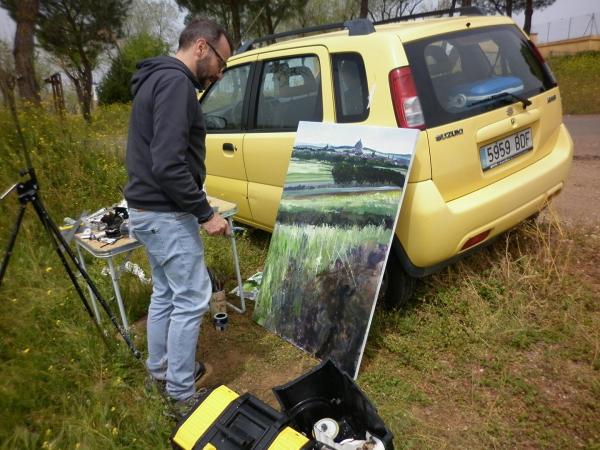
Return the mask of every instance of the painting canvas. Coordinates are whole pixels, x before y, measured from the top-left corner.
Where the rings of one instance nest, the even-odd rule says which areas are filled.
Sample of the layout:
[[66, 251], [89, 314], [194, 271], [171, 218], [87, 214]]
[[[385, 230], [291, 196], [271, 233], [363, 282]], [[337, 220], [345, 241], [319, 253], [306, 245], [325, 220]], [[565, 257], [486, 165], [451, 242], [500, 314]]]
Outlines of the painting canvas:
[[254, 313], [254, 320], [299, 347], [323, 359], [330, 357], [351, 376], [357, 376], [403, 196], [413, 159], [418, 130], [306, 122], [301, 122], [296, 137]]

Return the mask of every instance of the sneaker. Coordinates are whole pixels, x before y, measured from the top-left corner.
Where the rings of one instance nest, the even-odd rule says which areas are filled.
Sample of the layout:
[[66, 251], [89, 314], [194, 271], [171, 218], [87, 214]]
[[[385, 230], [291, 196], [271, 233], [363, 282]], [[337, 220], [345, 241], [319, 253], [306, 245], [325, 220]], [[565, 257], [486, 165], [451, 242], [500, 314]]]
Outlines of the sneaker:
[[185, 418], [202, 398], [205, 397], [208, 390], [205, 388], [201, 388], [191, 396], [186, 399], [182, 400], [177, 400], [171, 399], [170, 402], [171, 415], [177, 420], [181, 420]]
[[146, 392], [151, 393], [156, 388], [160, 394], [166, 394], [166, 380], [156, 379], [150, 374], [148, 374], [145, 381], [145, 388]]
[[[147, 392], [152, 392], [155, 387], [158, 390], [160, 394], [166, 394], [166, 380], [154, 378], [151, 374], [148, 374], [145, 381], [145, 388]], [[201, 380], [207, 372], [206, 364], [197, 361], [195, 365], [195, 369], [194, 384], [197, 389]]]

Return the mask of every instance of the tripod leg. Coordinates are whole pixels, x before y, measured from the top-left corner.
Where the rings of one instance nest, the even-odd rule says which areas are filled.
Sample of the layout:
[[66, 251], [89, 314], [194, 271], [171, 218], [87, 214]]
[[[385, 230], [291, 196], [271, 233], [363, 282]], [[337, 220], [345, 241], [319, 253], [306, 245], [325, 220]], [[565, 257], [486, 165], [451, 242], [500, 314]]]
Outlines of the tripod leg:
[[26, 209], [26, 204], [21, 204], [19, 212], [13, 228], [9, 242], [0, 269], [0, 286], [1, 286], [9, 261], [13, 251], [14, 245], [20, 229]]
[[55, 250], [61, 261], [63, 266], [65, 269], [83, 304], [88, 314], [94, 323], [107, 347], [110, 351], [111, 347], [98, 323], [95, 319], [90, 306], [76, 278], [76, 277], [68, 263], [63, 252], [64, 246], [62, 248], [52, 231], [50, 224], [48, 222], [48, 217], [43, 217], [38, 209], [40, 207], [34, 201], [34, 206], [51, 241]]
[[123, 326], [125, 331], [129, 332], [129, 326], [125, 309], [121, 295], [118, 281], [119, 279], [120, 273], [115, 270], [114, 264], [111, 256], [108, 260], [108, 264], [112, 283], [121, 317]]
[[65, 257], [65, 253], [68, 255], [71, 262], [77, 269], [102, 306], [109, 318], [136, 358], [141, 356], [140, 352], [136, 349], [132, 342], [128, 333], [124, 331], [106, 302], [87, 272], [81, 266], [74, 253], [64, 239], [59, 230], [50, 217], [39, 197], [37, 195], [32, 202], [37, 213], [52, 239], [56, 251], [63, 263], [63, 264], [92, 320], [100, 330], [100, 328], [94, 317], [92, 310]]
[[[94, 296], [93, 292], [89, 286], [88, 285], [88, 289], [92, 304], [96, 318], [98, 323], [101, 323], [101, 317], [99, 313], [95, 297]], [[82, 253], [81, 254], [80, 246], [79, 246], [76, 241], [76, 247], [78, 256], [78, 260], [81, 266], [84, 270], [87, 270], [85, 264]]]

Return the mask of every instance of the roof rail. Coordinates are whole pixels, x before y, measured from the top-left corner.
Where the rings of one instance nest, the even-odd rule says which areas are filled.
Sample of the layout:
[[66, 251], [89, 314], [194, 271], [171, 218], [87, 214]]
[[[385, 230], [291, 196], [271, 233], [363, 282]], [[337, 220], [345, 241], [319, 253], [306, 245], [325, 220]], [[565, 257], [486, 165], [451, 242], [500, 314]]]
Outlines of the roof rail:
[[441, 16], [447, 14], [451, 16], [455, 13], [459, 13], [463, 16], [468, 15], [473, 15], [480, 16], [486, 14], [478, 7], [470, 6], [468, 7], [454, 8], [420, 13], [404, 16], [377, 21], [372, 24], [376, 25], [380, 25], [403, 21], [406, 21], [421, 18], [437, 16]]
[[281, 38], [298, 35], [337, 29], [348, 29], [350, 36], [365, 35], [375, 32], [375, 29], [372, 22], [367, 19], [356, 19], [343, 22], [321, 25], [299, 29], [278, 33], [243, 42], [241, 46], [237, 49], [235, 53], [238, 54], [252, 49], [255, 44], [267, 41], [273, 41]]
[[362, 18], [347, 21], [321, 25], [299, 29], [268, 35], [243, 42], [240, 47], [236, 50], [235, 54], [239, 54], [247, 51], [253, 48], [255, 44], [270, 41], [274, 41], [281, 38], [306, 34], [311, 33], [331, 30], [348, 29], [350, 36], [367, 35], [375, 32], [375, 25], [379, 25], [428, 17], [439, 16], [447, 14], [452, 15], [457, 12], [463, 15], [484, 15], [483, 11], [477, 7], [472, 6], [434, 11], [415, 14], [373, 22], [368, 19]]

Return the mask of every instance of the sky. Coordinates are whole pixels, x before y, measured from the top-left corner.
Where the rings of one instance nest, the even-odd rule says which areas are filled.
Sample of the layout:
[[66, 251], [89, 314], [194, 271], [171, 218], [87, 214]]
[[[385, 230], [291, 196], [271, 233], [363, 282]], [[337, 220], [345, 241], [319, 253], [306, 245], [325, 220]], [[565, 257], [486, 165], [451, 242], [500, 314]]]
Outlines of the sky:
[[[600, 16], [600, 0], [557, 0], [553, 5], [543, 10], [535, 11], [533, 17], [533, 28], [539, 27], [551, 21], [568, 21], [568, 17], [578, 16], [595, 12]], [[0, 39], [6, 40], [12, 42], [14, 34], [14, 23], [7, 14], [6, 11], [0, 8]], [[512, 17], [519, 26], [523, 26], [525, 14], [521, 13]], [[580, 26], [585, 27], [585, 22], [581, 22]], [[600, 20], [597, 20], [598, 25], [600, 28]]]
[[[594, 13], [600, 14], [600, 0], [556, 0], [554, 4], [542, 10], [538, 10], [534, 11], [533, 20], [533, 26], [543, 24], [551, 21], [568, 20], [569, 17], [577, 16], [585, 14]], [[524, 23], [524, 12], [512, 16], [516, 23], [522, 27]]]

